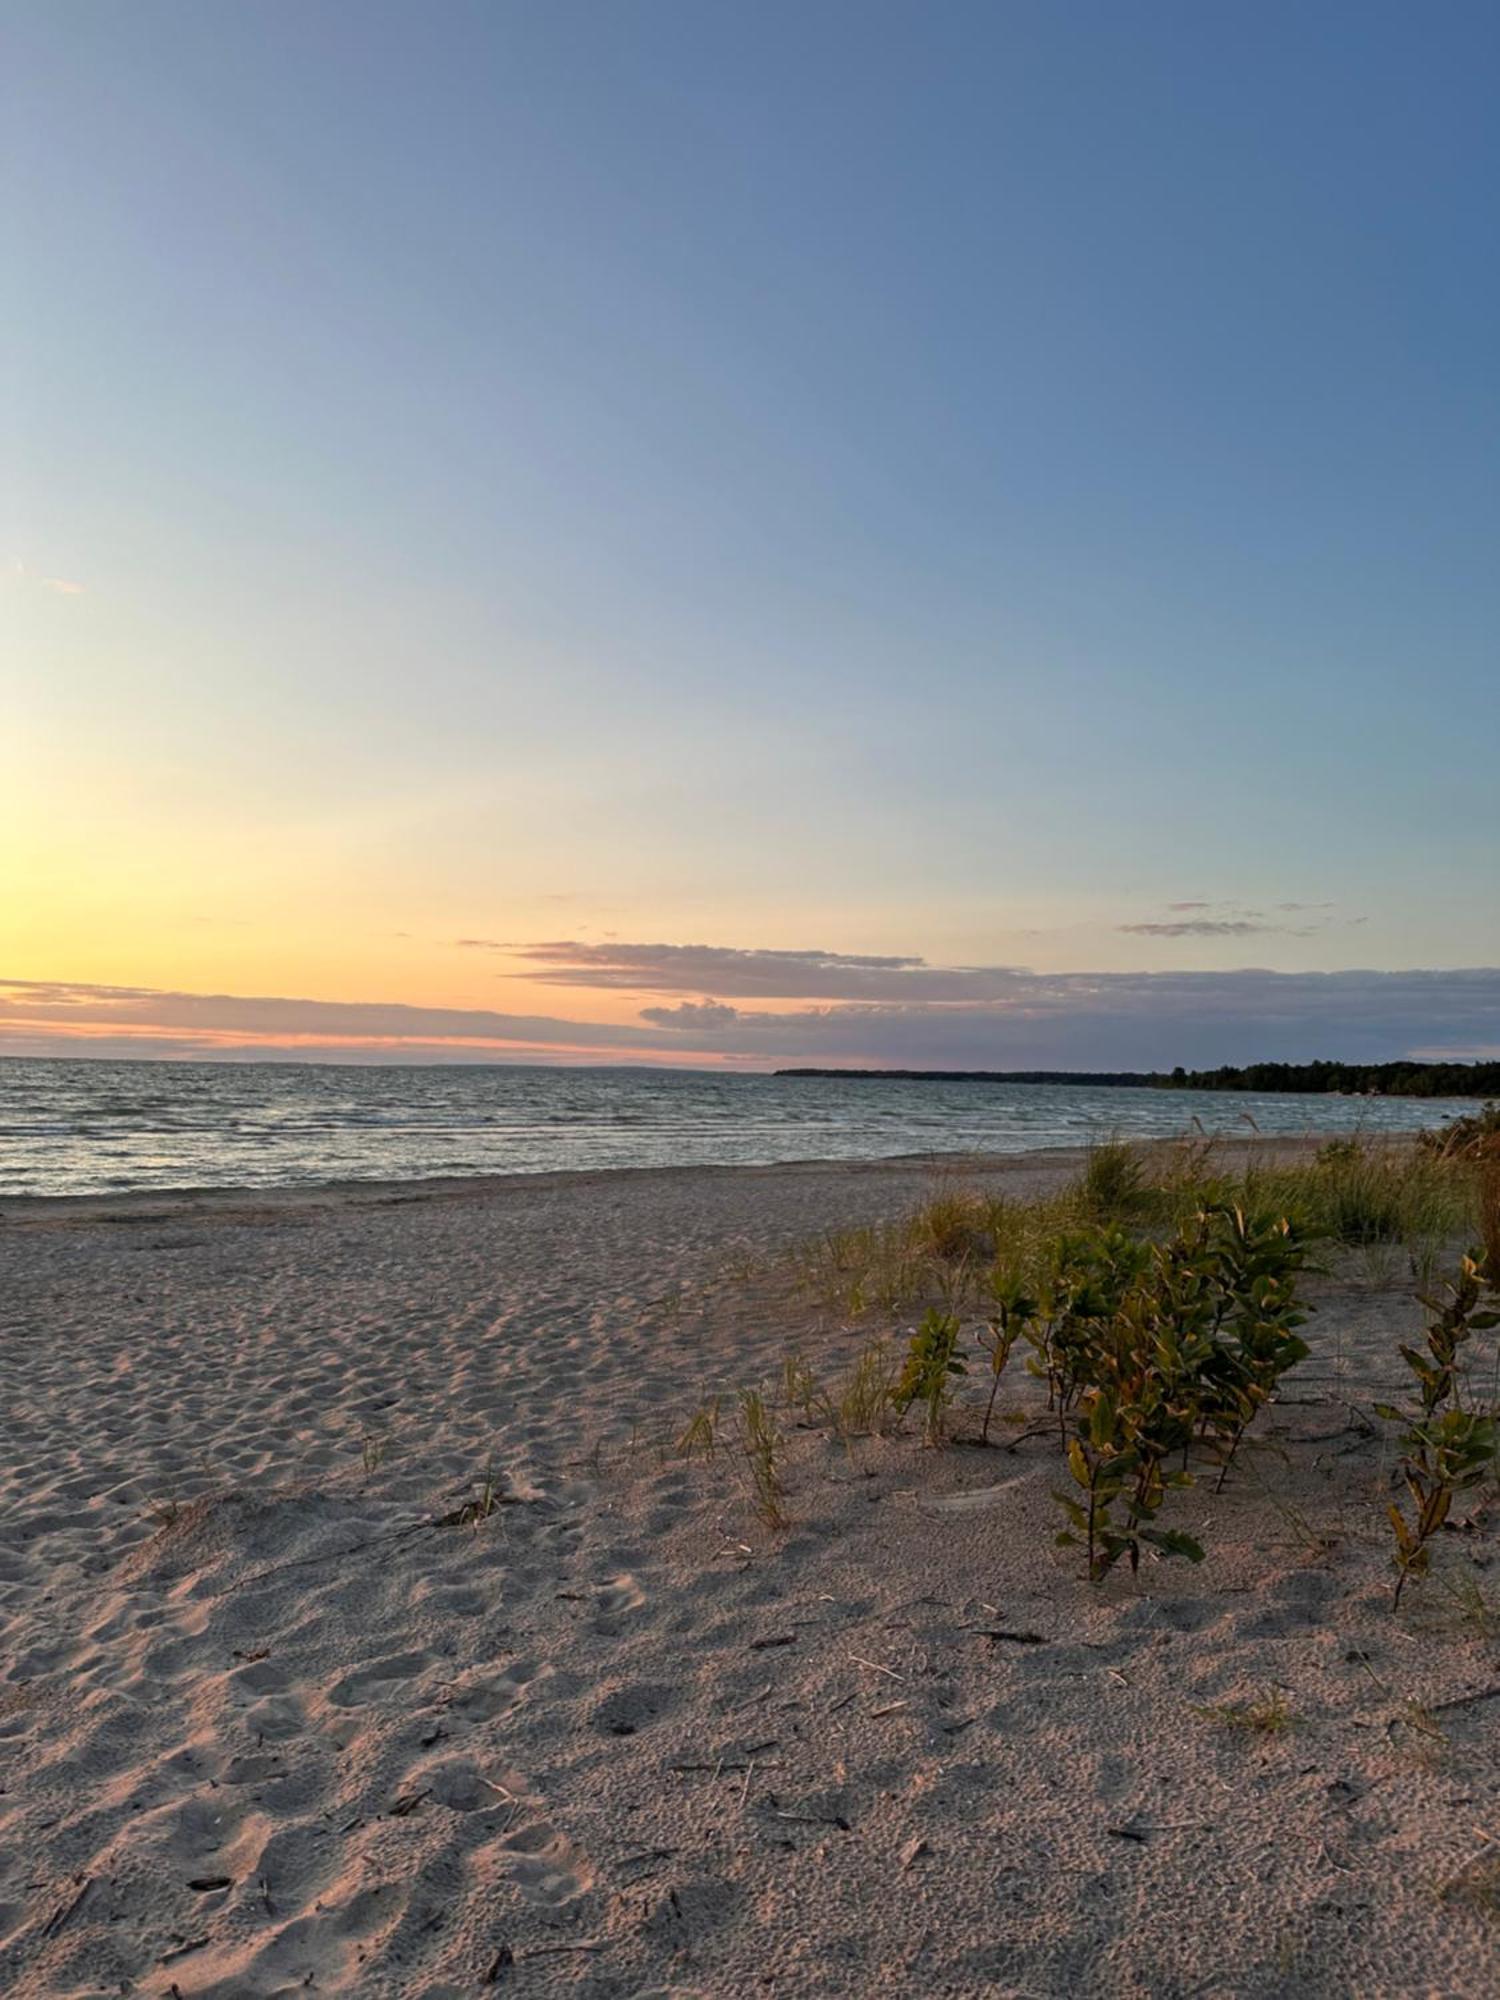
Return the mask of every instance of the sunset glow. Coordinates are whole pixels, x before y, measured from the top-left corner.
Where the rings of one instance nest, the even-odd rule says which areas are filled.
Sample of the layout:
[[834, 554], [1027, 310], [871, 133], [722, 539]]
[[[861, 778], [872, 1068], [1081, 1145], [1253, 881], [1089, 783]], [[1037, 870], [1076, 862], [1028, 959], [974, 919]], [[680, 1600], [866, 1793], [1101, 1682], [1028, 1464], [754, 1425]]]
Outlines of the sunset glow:
[[[1291, 13], [1245, 40], [1188, 10], [1140, 19], [1090, 7], [1086, 34], [1038, 8], [897, 12], [878, 36], [837, 6], [816, 33], [791, 10], [200, 8], [23, 8], [8, 58], [19, 480], [0, 555], [5, 687], [0, 946], [0, 1050], [689, 1063], [1070, 1064], [1497, 1048], [1500, 802], [1489, 735], [1496, 614], [1494, 139], [1480, 17], [1440, 38], [1394, 17], [1361, 39]], [[922, 961], [907, 979], [856, 975], [858, 958]], [[46, 1002], [37, 985], [148, 995]]]

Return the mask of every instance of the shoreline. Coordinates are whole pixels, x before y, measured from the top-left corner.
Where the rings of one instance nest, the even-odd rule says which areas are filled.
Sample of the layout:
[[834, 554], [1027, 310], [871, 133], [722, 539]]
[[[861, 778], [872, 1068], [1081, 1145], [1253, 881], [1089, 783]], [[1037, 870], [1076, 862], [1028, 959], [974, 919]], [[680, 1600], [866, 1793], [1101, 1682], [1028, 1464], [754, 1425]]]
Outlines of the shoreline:
[[[1085, 1143], [1002, 1153], [929, 1151], [850, 1159], [821, 1156], [778, 1162], [619, 1166], [485, 1174], [336, 1179], [267, 1185], [227, 1184], [83, 1194], [0, 1194], [0, 1227], [60, 1223], [164, 1221], [195, 1214], [377, 1208], [471, 1201], [616, 1185], [687, 1185], [702, 1179], [741, 1178], [747, 1181], [835, 1175], [854, 1180], [927, 1172], [940, 1177], [982, 1176], [986, 1179], [1039, 1170], [1060, 1173], [1081, 1170], [1092, 1148]], [[1263, 1156], [1303, 1154], [1327, 1143], [1328, 1134], [1282, 1135], [1215, 1135], [1214, 1145]], [[1145, 1153], [1204, 1142], [1186, 1136], [1132, 1141]], [[1414, 1133], [1378, 1134], [1374, 1144], [1410, 1144]]]
[[54, 1212], [79, 1217], [85, 1210], [118, 1211], [138, 1204], [249, 1205], [276, 1207], [363, 1205], [488, 1198], [510, 1190], [525, 1192], [653, 1180], [667, 1182], [706, 1176], [760, 1177], [835, 1172], [857, 1175], [952, 1166], [988, 1174], [1029, 1162], [1064, 1163], [1085, 1158], [1087, 1147], [1046, 1147], [1005, 1154], [922, 1152], [856, 1159], [816, 1156], [787, 1161], [743, 1163], [733, 1162], [570, 1168], [502, 1173], [329, 1179], [275, 1184], [231, 1183], [171, 1188], [132, 1189], [106, 1193], [0, 1195], [0, 1221]]

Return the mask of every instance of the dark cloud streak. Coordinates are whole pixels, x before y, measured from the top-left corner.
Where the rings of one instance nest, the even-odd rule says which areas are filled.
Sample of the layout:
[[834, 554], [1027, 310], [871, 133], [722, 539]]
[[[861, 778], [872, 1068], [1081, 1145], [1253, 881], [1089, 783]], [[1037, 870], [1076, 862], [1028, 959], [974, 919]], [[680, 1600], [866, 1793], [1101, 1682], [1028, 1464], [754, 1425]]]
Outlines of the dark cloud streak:
[[1242, 936], [1261, 934], [1286, 934], [1285, 928], [1253, 919], [1199, 919], [1128, 923], [1115, 926], [1120, 933], [1163, 938]]
[[[900, 997], [802, 997], [790, 1010], [739, 1006], [711, 987], [670, 1005], [646, 1005], [637, 1022], [608, 1023], [488, 1010], [195, 993], [61, 982], [0, 980], [0, 1049], [12, 1052], [291, 1056], [327, 1060], [716, 1060], [759, 1063], [842, 1062], [912, 1067], [1145, 1068], [1329, 1056], [1376, 1061], [1413, 1053], [1466, 1055], [1500, 1050], [1500, 968], [1286, 973], [1266, 970], [1046, 974], [1014, 969], [928, 968], [919, 962], [811, 953], [778, 955], [806, 960], [809, 981], [832, 972], [894, 984]], [[739, 966], [775, 954], [729, 954]]]

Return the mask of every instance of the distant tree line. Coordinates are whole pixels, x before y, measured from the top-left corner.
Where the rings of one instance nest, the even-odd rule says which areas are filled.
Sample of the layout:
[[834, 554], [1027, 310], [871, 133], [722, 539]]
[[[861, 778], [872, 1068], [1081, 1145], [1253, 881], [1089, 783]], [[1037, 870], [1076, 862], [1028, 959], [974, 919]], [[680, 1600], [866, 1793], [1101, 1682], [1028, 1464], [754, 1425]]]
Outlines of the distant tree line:
[[1500, 1062], [1423, 1062], [1404, 1060], [1365, 1065], [1325, 1061], [1296, 1064], [1273, 1062], [1191, 1071], [1179, 1066], [1168, 1072], [1116, 1072], [789, 1068], [776, 1072], [781, 1076], [867, 1079], [1081, 1085], [1304, 1094], [1332, 1093], [1408, 1097], [1500, 1097]]
[[1428, 1098], [1449, 1096], [1486, 1097], [1500, 1094], [1500, 1062], [1477, 1063], [1400, 1061], [1363, 1065], [1324, 1060], [1304, 1064], [1264, 1063], [1189, 1072], [1179, 1066], [1167, 1077], [1149, 1079], [1166, 1087], [1211, 1090], [1302, 1093], [1337, 1093]]

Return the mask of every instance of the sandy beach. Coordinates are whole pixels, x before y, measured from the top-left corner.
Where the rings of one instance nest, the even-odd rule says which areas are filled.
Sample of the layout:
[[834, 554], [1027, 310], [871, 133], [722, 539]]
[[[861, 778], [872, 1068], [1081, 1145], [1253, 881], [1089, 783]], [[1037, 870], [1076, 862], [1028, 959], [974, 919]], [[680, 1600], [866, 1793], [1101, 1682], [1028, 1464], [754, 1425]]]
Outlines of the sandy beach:
[[[760, 1521], [734, 1451], [686, 1460], [671, 1445], [707, 1399], [777, 1379], [789, 1350], [833, 1371], [870, 1337], [799, 1291], [786, 1254], [816, 1230], [894, 1215], [934, 1191], [928, 1162], [546, 1176], [425, 1186], [0, 1204], [0, 1989], [17, 1996], [520, 1995], [799, 1995], [1484, 1996], [1500, 1989], [1492, 1865], [1500, 1851], [1500, 1674], [1493, 1631], [1433, 1578], [1390, 1613], [1389, 1444], [1367, 1410], [1397, 1387], [1397, 1345], [1422, 1324], [1407, 1273], [1364, 1268], [1313, 1281], [1312, 1353], [1259, 1424], [1223, 1495], [1198, 1486], [1180, 1504], [1209, 1546], [1201, 1566], [1152, 1562], [1093, 1586], [1056, 1546], [1056, 1445], [922, 1450], [917, 1433], [844, 1445], [787, 1422], [785, 1532]], [[1078, 1165], [1060, 1153], [967, 1167], [972, 1184], [1039, 1190]], [[1042, 1393], [1016, 1369], [1007, 1436], [1020, 1436]], [[1237, 1727], [1238, 1705], [1275, 1702], [1282, 1729]]]

